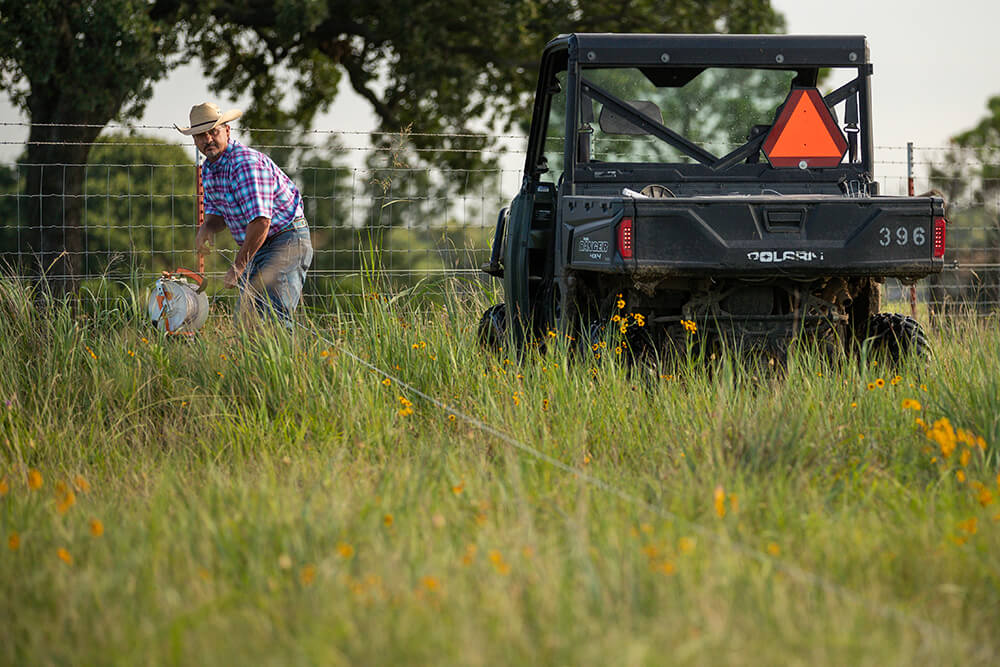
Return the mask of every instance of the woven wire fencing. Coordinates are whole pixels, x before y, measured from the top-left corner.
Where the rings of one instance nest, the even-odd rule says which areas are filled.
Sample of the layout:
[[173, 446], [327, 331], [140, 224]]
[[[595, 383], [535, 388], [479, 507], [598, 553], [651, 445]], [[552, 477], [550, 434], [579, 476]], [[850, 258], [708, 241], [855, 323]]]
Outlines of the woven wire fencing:
[[[488, 259], [498, 212], [520, 188], [526, 139], [519, 136], [384, 134], [328, 132], [293, 133], [234, 128], [233, 136], [269, 154], [300, 188], [316, 252], [304, 292], [304, 304], [320, 307], [334, 296], [360, 296], [366, 278], [395, 291], [415, 287], [414, 293], [433, 295], [448, 287], [476, 290], [493, 284], [477, 268]], [[113, 128], [91, 145], [85, 163], [31, 163], [15, 154], [26, 147], [5, 135], [0, 143], [12, 156], [0, 162], [0, 272], [32, 281], [50, 258], [42, 253], [43, 238], [62, 240], [80, 288], [101, 286], [101, 293], [113, 296], [115, 286], [142, 293], [163, 270], [195, 266], [193, 243], [197, 221], [196, 150], [186, 137], [170, 137], [171, 127]], [[902, 195], [938, 190], [949, 201], [946, 270], [911, 287], [888, 281], [886, 299], [939, 312], [993, 313], [1000, 305], [1000, 158], [1000, 150], [879, 146], [875, 173], [883, 194]], [[221, 279], [236, 248], [224, 231], [216, 237], [220, 252], [210, 257], [206, 269], [210, 278]], [[43, 174], [47, 189], [31, 192], [28, 172], [34, 167]], [[493, 159], [491, 166], [460, 166], [472, 156]], [[5, 124], [8, 131], [25, 133], [27, 125]]]

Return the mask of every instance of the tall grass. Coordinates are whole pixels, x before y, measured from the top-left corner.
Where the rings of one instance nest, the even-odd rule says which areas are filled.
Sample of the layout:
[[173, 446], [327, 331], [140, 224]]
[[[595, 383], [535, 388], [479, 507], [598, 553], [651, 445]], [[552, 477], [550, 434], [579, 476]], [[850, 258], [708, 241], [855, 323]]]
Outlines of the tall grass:
[[657, 366], [620, 364], [610, 337], [601, 360], [569, 351], [575, 344], [557, 337], [521, 358], [483, 352], [474, 337], [484, 298], [454, 291], [440, 304], [425, 309], [376, 293], [290, 335], [233, 328], [226, 317], [215, 318], [191, 341], [166, 340], [147, 329], [140, 294], [100, 309], [101, 299], [52, 304], [18, 283], [0, 282], [0, 537], [0, 661], [11, 663], [399, 663], [832, 664], [993, 663], [998, 645], [1000, 514], [997, 448], [1000, 443], [1000, 339], [996, 320], [951, 322], [930, 332], [937, 353], [932, 364], [888, 368], [883, 361], [833, 363], [809, 349], [798, 350], [780, 372], [719, 358], [680, 355]]

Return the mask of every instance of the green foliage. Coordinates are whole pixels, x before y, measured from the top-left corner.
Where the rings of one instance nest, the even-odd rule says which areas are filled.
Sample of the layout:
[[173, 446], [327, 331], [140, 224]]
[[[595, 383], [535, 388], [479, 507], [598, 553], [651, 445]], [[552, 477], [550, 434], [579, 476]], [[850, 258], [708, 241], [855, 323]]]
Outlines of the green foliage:
[[[316, 112], [328, 108], [340, 84], [340, 72], [346, 72], [351, 87], [369, 101], [387, 131], [418, 127], [420, 133], [461, 133], [477, 127], [509, 129], [516, 123], [526, 124], [537, 77], [536, 68], [544, 44], [556, 34], [570, 32], [771, 32], [783, 29], [783, 18], [771, 8], [769, 0], [638, 2], [625, 7], [607, 0], [583, 4], [568, 0], [551, 2], [478, 0], [464, 4], [460, 12], [446, 2], [404, 2], [379, 0], [361, 5], [343, 0], [273, 0], [248, 6], [220, 2], [212, 11], [217, 24], [202, 33], [202, 58], [217, 87], [240, 93], [250, 91], [254, 100], [248, 112], [251, 124], [268, 127], [291, 118], [308, 125]], [[457, 136], [439, 147], [456, 149], [456, 153], [442, 156], [454, 168], [477, 166], [482, 158], [459, 149], [468, 148], [469, 140]], [[427, 145], [427, 137], [413, 136], [417, 147]], [[284, 106], [287, 90], [293, 91], [292, 107]]]
[[990, 98], [987, 104], [989, 113], [973, 127], [954, 136], [941, 164], [932, 167], [930, 177], [932, 186], [942, 192], [948, 207], [948, 249], [946, 259], [957, 260], [962, 268], [950, 273], [932, 277], [930, 281], [933, 301], [946, 303], [946, 308], [966, 308], [981, 312], [996, 311], [1000, 302], [1000, 222], [1000, 208], [996, 205], [1000, 192], [1000, 165], [996, 162], [1000, 147], [1000, 96]]
[[151, 85], [182, 59], [177, 56], [182, 25], [176, 22], [176, 13], [182, 2], [147, 2], [143, 0], [91, 0], [72, 2], [61, 0], [38, 0], [30, 2], [0, 0], [0, 89], [8, 93], [15, 104], [29, 113], [33, 123], [52, 122], [105, 123], [116, 116], [133, 117], [139, 114], [151, 95]]
[[[655, 374], [632, 372], [612, 359], [592, 369], [558, 340], [516, 362], [486, 354], [476, 345], [473, 326], [483, 298], [452, 296], [441, 309], [374, 294], [314, 336], [233, 330], [225, 318], [213, 319], [194, 341], [177, 341], [149, 335], [140, 299], [117, 301], [114, 312], [85, 300], [39, 308], [35, 295], [13, 282], [0, 284], [0, 532], [0, 615], [6, 622], [0, 657], [4, 663], [265, 662], [324, 664], [416, 663], [636, 664], [991, 664], [997, 651], [998, 468], [1000, 347], [997, 322], [960, 321], [935, 336], [936, 363], [901, 369], [899, 380], [872, 363], [835, 366], [803, 350], [780, 376], [755, 379], [729, 359], [681, 360]], [[985, 449], [966, 444], [958, 428], [984, 438]], [[948, 417], [959, 447], [945, 454]], [[359, 358], [394, 374], [388, 384]], [[444, 409], [425, 400], [403, 382], [442, 402]], [[933, 438], [914, 419], [936, 427]], [[34, 468], [40, 489], [27, 483]]]
[[138, 271], [156, 275], [161, 270], [190, 265], [193, 255], [195, 170], [191, 153], [176, 145], [163, 145], [162, 139], [117, 133], [98, 138], [91, 152], [84, 188], [83, 224], [87, 237], [85, 274], [130, 275]]

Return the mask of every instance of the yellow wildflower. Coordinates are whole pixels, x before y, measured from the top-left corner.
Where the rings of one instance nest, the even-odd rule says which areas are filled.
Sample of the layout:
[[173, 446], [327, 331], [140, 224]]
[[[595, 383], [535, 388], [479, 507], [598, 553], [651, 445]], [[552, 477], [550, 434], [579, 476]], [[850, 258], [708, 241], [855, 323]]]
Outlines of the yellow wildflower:
[[458, 495], [462, 493], [464, 489], [464, 480], [457, 484], [452, 486], [451, 490], [452, 490], [453, 494]]
[[905, 410], [909, 410], [920, 411], [922, 408], [921, 404], [916, 400], [907, 398], [902, 400], [901, 407]]
[[60, 547], [57, 552], [58, 558], [68, 565], [71, 565], [73, 561], [71, 554], [64, 548]]
[[75, 503], [75, 495], [73, 491], [67, 489], [57, 500], [57, 511], [61, 514], [65, 514]]
[[385, 526], [390, 526], [393, 524], [394, 520], [393, 516], [390, 514], [385, 514], [383, 518], [383, 522]]
[[971, 457], [971, 453], [969, 449], [965, 448], [961, 452], [959, 459], [961, 467], [967, 466], [969, 462]]
[[6, 496], [9, 491], [9, 485], [8, 481], [6, 477], [2, 477], [0, 480], [0, 497]]
[[477, 550], [477, 546], [473, 544], [469, 544], [466, 548], [465, 554], [463, 556], [462, 561], [463, 565], [469, 565], [474, 561]]
[[543, 411], [547, 411], [549, 407], [550, 403], [548, 398], [542, 400], [542, 407]]
[[422, 586], [429, 592], [437, 592], [440, 588], [440, 581], [435, 577], [430, 575], [422, 577], [421, 582]]
[[969, 519], [962, 521], [957, 524], [957, 529], [970, 535], [976, 534], [978, 529], [978, 521], [976, 517], [970, 517]]
[[714, 491], [714, 505], [715, 511], [719, 518], [724, 518], [726, 514], [725, 499], [725, 494], [722, 486], [717, 486]]
[[20, 545], [20, 537], [18, 532], [14, 531], [9, 534], [8, 540], [8, 548], [12, 551], [17, 551]]
[[679, 548], [682, 553], [687, 554], [692, 552], [695, 548], [696, 544], [696, 540], [692, 537], [681, 537], [679, 541]]
[[654, 566], [650, 566], [655, 570], [665, 575], [670, 576], [676, 573], [676, 567], [673, 562], [664, 560]]
[[780, 547], [777, 543], [773, 542], [769, 542], [767, 546], [767, 552], [772, 556], [776, 557], [780, 555], [781, 551]]
[[76, 475], [74, 479], [74, 485], [76, 489], [82, 493], [86, 493], [90, 491], [90, 486], [87, 480], [81, 475]]
[[898, 375], [896, 375], [890, 380], [890, 384], [894, 386], [898, 384], [902, 379], [902, 377]]
[[504, 560], [501, 553], [497, 550], [491, 550], [489, 553], [489, 559], [498, 573], [505, 576], [510, 572], [510, 565]]
[[454, 422], [455, 422], [457, 418], [455, 414], [449, 414], [448, 417], [449, 421]]
[[990, 505], [994, 500], [994, 495], [989, 489], [985, 487], [980, 487], [978, 494], [978, 500], [983, 507]]
[[884, 387], [886, 381], [882, 378], [877, 378], [875, 381], [876, 387], [880, 388]]
[[871, 391], [875, 389], [877, 387], [876, 386], [873, 382], [869, 382], [867, 385], [867, 390]]
[[37, 469], [33, 468], [28, 470], [28, 485], [30, 489], [37, 490], [41, 488], [43, 484], [43, 479], [41, 473]]
[[102, 522], [96, 518], [92, 518], [89, 523], [91, 536], [96, 538], [102, 536], [104, 533], [104, 527]]
[[956, 473], [956, 478], [959, 483], [964, 483], [966, 480], [966, 476], [964, 471], [962, 470], [957, 470]]
[[97, 356], [92, 349], [85, 345], [86, 350], [91, 357], [95, 360], [97, 360]]
[[315, 578], [316, 572], [315, 566], [311, 564], [307, 564], [300, 569], [299, 578], [302, 585], [307, 586], [312, 584]]
[[383, 385], [387, 387], [391, 385], [391, 380], [388, 378], [386, 378], [381, 381], [381, 382]]
[[956, 448], [957, 444], [957, 437], [947, 417], [942, 417], [934, 422], [930, 429], [927, 432], [927, 437], [939, 445], [943, 458], [949, 458]]
[[320, 352], [320, 354], [321, 358], [325, 358], [329, 356], [329, 351], [326, 349], [325, 349]]
[[625, 299], [619, 298], [616, 302], [616, 306], [619, 310], [624, 308], [626, 304], [624, 300]]
[[341, 542], [337, 544], [337, 551], [341, 558], [348, 559], [352, 558], [355, 552], [353, 546], [346, 543]]

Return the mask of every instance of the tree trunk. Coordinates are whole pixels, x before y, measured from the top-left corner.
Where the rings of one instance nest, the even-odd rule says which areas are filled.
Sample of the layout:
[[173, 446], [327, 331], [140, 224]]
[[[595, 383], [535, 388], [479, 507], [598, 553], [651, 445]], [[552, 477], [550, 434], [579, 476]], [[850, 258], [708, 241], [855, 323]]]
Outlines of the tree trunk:
[[[51, 292], [58, 297], [76, 292], [80, 284], [79, 265], [86, 246], [81, 224], [82, 193], [87, 161], [92, 144], [110, 117], [95, 122], [93, 117], [60, 118], [61, 114], [31, 109], [32, 125], [30, 129], [25, 166], [27, 170], [25, 193], [27, 200], [26, 214], [19, 222], [22, 228], [20, 252], [31, 255], [34, 272]], [[87, 126], [53, 126], [58, 123], [91, 125]]]

